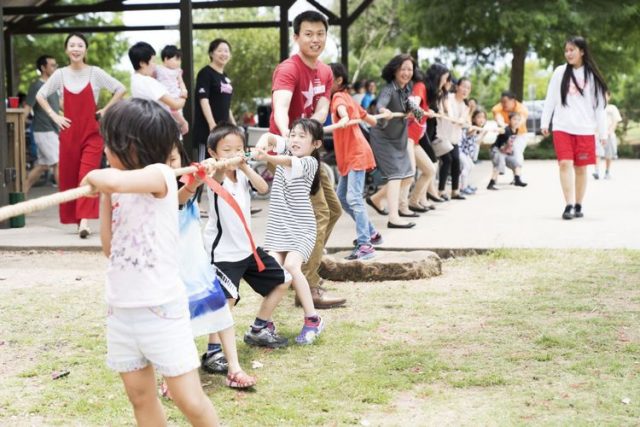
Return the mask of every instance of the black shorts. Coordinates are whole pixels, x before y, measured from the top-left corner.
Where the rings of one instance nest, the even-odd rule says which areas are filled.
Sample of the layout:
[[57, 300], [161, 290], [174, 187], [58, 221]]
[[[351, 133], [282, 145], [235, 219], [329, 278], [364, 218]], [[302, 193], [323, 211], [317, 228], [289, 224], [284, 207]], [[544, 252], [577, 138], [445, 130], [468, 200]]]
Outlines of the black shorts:
[[[265, 270], [259, 273], [257, 264], [254, 258], [253, 254], [241, 261], [227, 262], [215, 262], [216, 267], [225, 274], [238, 289], [238, 301], [240, 300], [239, 289], [240, 280], [244, 279], [254, 291], [264, 297], [268, 295], [278, 286], [291, 280], [291, 276], [272, 256], [265, 252], [262, 248], [258, 247], [257, 250], [258, 254], [265, 266]], [[223, 285], [222, 289], [228, 299], [232, 297]]]

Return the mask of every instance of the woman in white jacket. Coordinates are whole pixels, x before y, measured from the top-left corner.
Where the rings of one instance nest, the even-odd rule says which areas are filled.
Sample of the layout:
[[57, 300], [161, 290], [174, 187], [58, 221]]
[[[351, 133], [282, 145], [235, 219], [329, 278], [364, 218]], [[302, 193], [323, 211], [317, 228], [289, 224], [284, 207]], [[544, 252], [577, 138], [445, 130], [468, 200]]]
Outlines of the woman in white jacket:
[[542, 132], [546, 137], [549, 133], [549, 125], [552, 118], [553, 141], [559, 165], [560, 181], [566, 204], [562, 219], [583, 218], [582, 203], [586, 190], [587, 180], [587, 166], [595, 163], [595, 133], [601, 138], [606, 138], [605, 113], [606, 102], [604, 96], [607, 86], [595, 62], [592, 58], [585, 39], [581, 37], [573, 37], [566, 41], [564, 51], [567, 63], [556, 68], [549, 84], [541, 121]]

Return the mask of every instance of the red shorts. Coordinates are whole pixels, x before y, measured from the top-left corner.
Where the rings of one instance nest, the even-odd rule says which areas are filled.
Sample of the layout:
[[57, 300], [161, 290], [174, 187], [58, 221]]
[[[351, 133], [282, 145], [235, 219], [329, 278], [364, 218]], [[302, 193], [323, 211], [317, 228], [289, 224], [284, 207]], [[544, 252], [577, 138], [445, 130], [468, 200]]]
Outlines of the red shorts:
[[553, 131], [553, 142], [558, 161], [565, 160], [572, 160], [575, 166], [584, 166], [591, 165], [596, 163], [595, 146], [595, 135], [575, 135], [560, 131]]

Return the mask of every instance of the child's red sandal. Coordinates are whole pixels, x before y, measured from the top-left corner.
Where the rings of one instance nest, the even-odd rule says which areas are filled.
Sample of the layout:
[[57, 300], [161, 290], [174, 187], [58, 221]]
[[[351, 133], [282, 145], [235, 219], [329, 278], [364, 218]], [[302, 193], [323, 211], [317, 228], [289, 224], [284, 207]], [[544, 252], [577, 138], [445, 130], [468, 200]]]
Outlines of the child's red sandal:
[[225, 382], [228, 387], [238, 389], [244, 389], [252, 387], [257, 383], [257, 378], [248, 375], [244, 371], [240, 370], [240, 371], [233, 373], [228, 373]]

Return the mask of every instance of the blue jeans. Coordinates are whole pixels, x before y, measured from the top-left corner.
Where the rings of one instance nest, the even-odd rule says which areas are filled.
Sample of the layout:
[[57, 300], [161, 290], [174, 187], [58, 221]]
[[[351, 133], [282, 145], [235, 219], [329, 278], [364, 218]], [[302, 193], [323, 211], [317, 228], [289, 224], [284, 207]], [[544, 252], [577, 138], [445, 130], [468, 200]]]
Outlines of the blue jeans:
[[371, 222], [369, 220], [363, 197], [366, 172], [352, 170], [345, 176], [341, 176], [338, 185], [336, 192], [344, 211], [350, 215], [354, 220], [356, 224], [357, 242], [358, 245], [365, 244], [370, 244], [371, 236], [377, 233]]

